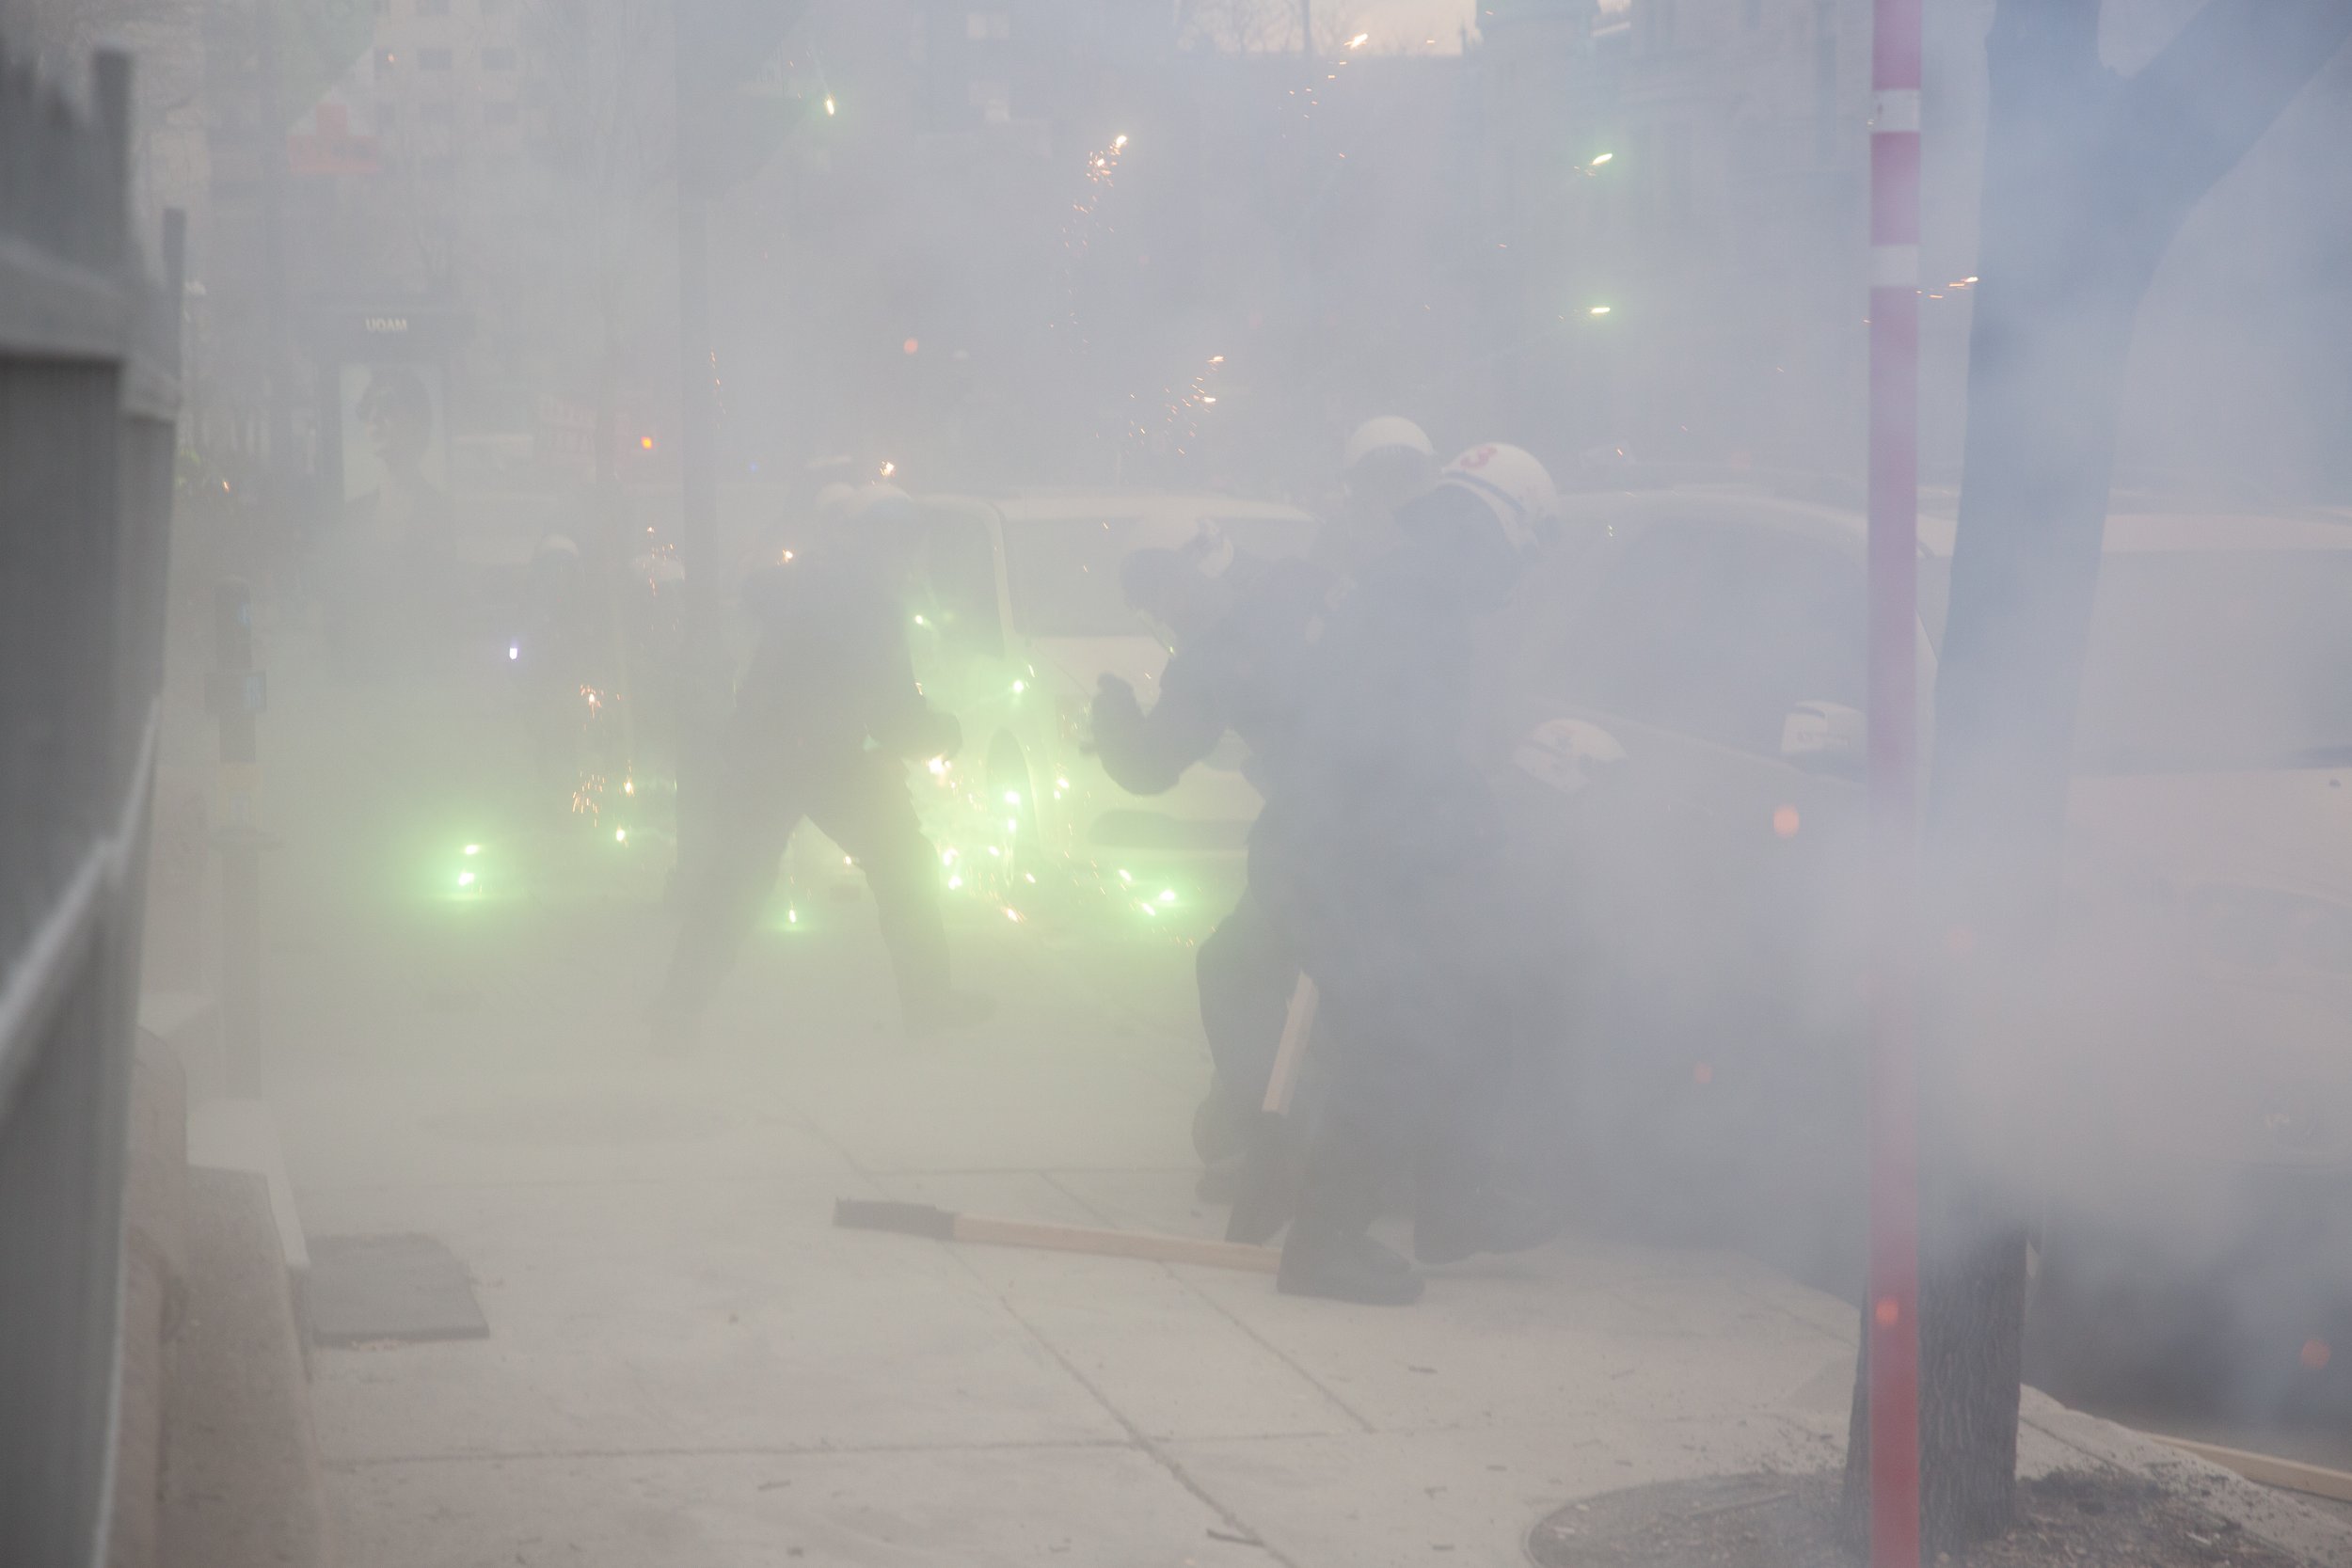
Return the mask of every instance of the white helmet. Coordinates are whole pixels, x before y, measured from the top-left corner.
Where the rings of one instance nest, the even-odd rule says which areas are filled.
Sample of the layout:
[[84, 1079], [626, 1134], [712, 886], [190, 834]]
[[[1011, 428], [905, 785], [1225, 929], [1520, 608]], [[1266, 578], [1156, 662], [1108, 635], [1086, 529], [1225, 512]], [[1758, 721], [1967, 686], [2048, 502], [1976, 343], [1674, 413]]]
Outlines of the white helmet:
[[1530, 453], [1515, 446], [1488, 443], [1470, 448], [1450, 463], [1438, 476], [1438, 487], [1465, 490], [1477, 496], [1494, 513], [1511, 545], [1523, 552], [1533, 549], [1558, 521], [1559, 504], [1556, 487], [1543, 465]]
[[1434, 464], [1434, 448], [1428, 436], [1412, 420], [1398, 416], [1384, 416], [1372, 419], [1359, 425], [1347, 441], [1343, 459], [1343, 468], [1350, 473], [1374, 453], [1391, 450], [1408, 451]]

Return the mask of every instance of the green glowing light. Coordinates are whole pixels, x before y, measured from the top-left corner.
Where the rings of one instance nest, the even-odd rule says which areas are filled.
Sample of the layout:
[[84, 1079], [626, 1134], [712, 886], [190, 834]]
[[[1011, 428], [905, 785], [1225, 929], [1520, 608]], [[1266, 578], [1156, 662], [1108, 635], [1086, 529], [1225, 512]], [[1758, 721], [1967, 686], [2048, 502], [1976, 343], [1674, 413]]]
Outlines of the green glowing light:
[[626, 828], [617, 828], [614, 832], [614, 841], [618, 844], [627, 844], [628, 834]]
[[946, 885], [950, 891], [959, 890], [963, 886], [963, 880], [960, 875], [951, 875]]
[[1163, 905], [1171, 905], [1175, 903], [1177, 895], [1173, 889], [1163, 889], [1159, 895], [1159, 902]]
[[928, 627], [930, 624], [925, 616], [917, 614], [913, 617], [914, 626]]
[[1137, 906], [1147, 916], [1157, 916], [1157, 909], [1152, 905], [1147, 902], [1142, 902]]
[[461, 889], [470, 887], [476, 882], [475, 873], [469, 871], [459, 873], [457, 877], [457, 884]]
[[796, 909], [787, 909], [787, 925], [797, 925], [798, 916]]
[[1122, 868], [1118, 871], [1118, 875], [1122, 882], [1132, 884], [1133, 878], [1130, 872]]
[[479, 844], [467, 844], [463, 849], [463, 853], [469, 857], [479, 855], [484, 847]]
[[1017, 695], [1025, 693], [1026, 689], [1026, 684], [1025, 680], [1017, 680], [1012, 683], [1012, 692]]
[[1016, 819], [1007, 818], [1005, 825], [1006, 831], [1009, 834], [1017, 833], [1018, 826]]
[[1019, 791], [1007, 791], [1004, 795], [1004, 802], [1009, 805], [1019, 805], [1021, 799]]

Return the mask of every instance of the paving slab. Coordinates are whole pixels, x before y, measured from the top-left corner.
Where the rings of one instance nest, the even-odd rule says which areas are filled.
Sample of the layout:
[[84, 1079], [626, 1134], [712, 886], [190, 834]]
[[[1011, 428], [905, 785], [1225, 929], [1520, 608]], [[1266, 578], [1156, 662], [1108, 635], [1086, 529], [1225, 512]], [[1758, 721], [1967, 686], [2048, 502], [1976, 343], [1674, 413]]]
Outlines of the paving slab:
[[[1365, 1430], [1363, 1418], [1190, 1280], [1190, 1273], [1144, 1260], [878, 1237], [885, 1244], [942, 1247], [994, 1293], [1011, 1314], [1147, 1439], [1166, 1439], [1313, 1434]], [[1053, 1178], [1031, 1176], [898, 1176], [886, 1180], [891, 1196], [967, 1212], [1078, 1225], [1100, 1223]]]
[[469, 1264], [491, 1336], [480, 1341], [318, 1353], [315, 1400], [329, 1459], [965, 1443], [1064, 1442], [1117, 1438], [1123, 1431], [1006, 1309], [994, 1292], [940, 1247], [835, 1231], [829, 1224], [832, 1180], [689, 1186], [658, 1183], [376, 1190], [335, 1194], [339, 1227], [364, 1218], [437, 1236]]
[[1169, 1451], [1192, 1480], [1257, 1528], [1281, 1562], [1367, 1568], [1451, 1561], [1489, 1566], [1522, 1561], [1518, 1545], [1532, 1524], [1565, 1500], [1639, 1483], [1741, 1469], [1821, 1467], [1816, 1449], [1803, 1433], [1768, 1415], [1695, 1422], [1631, 1422], [1603, 1418], [1501, 1425], [1450, 1433], [1440, 1442], [1417, 1434], [1384, 1432], [1259, 1443], [1238, 1440], [1173, 1444]]
[[1220, 1276], [1208, 1270], [1185, 1271], [1196, 1286], [1385, 1432], [1442, 1431], [1548, 1419], [1567, 1409], [1632, 1421], [1692, 1419], [1773, 1409], [1818, 1373], [1823, 1357], [1839, 1351], [1837, 1337], [1753, 1301], [1733, 1329], [1688, 1321], [1677, 1312], [1701, 1289], [1737, 1294], [1736, 1275], [1709, 1286], [1685, 1278], [1648, 1289], [1617, 1249], [1562, 1243], [1534, 1254], [1439, 1274], [1421, 1307], [1409, 1311], [1350, 1307], [1281, 1296], [1261, 1281]]
[[557, 1458], [467, 1464], [437, 1462], [341, 1468], [331, 1477], [343, 1568], [1027, 1568], [1057, 1561], [1076, 1568], [1266, 1568], [1264, 1549], [1218, 1538], [1244, 1533], [1148, 1455], [1118, 1442], [1092, 1446], [926, 1449], [828, 1453], [740, 1454], [694, 1458]]

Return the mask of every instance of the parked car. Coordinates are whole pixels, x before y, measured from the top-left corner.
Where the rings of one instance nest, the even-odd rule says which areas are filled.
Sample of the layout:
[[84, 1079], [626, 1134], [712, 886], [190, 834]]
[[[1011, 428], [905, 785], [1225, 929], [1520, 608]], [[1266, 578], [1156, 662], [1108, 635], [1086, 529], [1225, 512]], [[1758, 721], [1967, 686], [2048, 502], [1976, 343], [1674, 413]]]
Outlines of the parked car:
[[[2051, 1031], [1969, 1069], [1980, 1123], [2040, 1202], [2038, 1307], [2048, 1331], [2089, 1326], [2070, 1354], [2168, 1359], [2252, 1356], [2277, 1393], [2328, 1381], [2329, 1340], [2352, 1354], [2352, 1258], [2344, 1246], [2352, 1167], [2352, 528], [2323, 519], [2141, 513], [2110, 518], [2078, 727]], [[1590, 1127], [1653, 1218], [1735, 1227], [1830, 1285], [1859, 1281], [1865, 903], [1862, 879], [1863, 522], [1853, 515], [1727, 487], [1570, 498], [1572, 547], [1539, 574], [1524, 597], [1510, 733], [1521, 737], [1511, 801], [1582, 878], [1598, 920]], [[1919, 648], [1926, 722], [1943, 629], [1953, 523], [1928, 516], [1921, 526]]]

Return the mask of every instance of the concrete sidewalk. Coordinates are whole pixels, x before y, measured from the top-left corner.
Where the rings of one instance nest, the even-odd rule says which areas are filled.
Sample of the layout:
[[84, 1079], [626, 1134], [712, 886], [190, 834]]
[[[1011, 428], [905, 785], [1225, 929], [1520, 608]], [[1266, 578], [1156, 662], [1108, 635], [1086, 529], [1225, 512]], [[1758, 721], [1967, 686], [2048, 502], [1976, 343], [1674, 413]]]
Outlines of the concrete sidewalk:
[[[580, 956], [644, 946], [622, 914], [481, 967], [475, 1004], [340, 1008], [330, 967], [296, 964], [280, 984], [318, 1047], [283, 1066], [279, 1103], [306, 1226], [318, 1234], [422, 1230], [468, 1261], [493, 1332], [487, 1340], [316, 1353], [314, 1402], [343, 1560], [353, 1568], [485, 1565], [1016, 1564], [1514, 1564], [1529, 1525], [1568, 1497], [1713, 1471], [1833, 1466], [1840, 1457], [1853, 1357], [1851, 1310], [1740, 1259], [1572, 1239], [1529, 1258], [1443, 1272], [1415, 1310], [1363, 1309], [1279, 1297], [1267, 1278], [1122, 1260], [955, 1246], [830, 1227], [835, 1195], [888, 1196], [1016, 1216], [1215, 1233], [1222, 1214], [1196, 1202], [1185, 1124], [1206, 1072], [1176, 1013], [1159, 1032], [1095, 998], [1181, 995], [1189, 956], [1174, 946], [1115, 954], [1090, 988], [1023, 930], [959, 930], [959, 955], [1004, 1002], [989, 1030], [915, 1053], [876, 1031], [882, 987], [859, 911], [832, 929], [773, 942], [755, 956], [701, 1055], [680, 1065], [640, 1054], [628, 1001], [644, 977]], [[2028, 1465], [2155, 1462], [2153, 1445], [2040, 1402], [2026, 1436]], [[2352, 1560], [2343, 1526], [2278, 1503], [2279, 1527], [2314, 1560]], [[2248, 1509], [2267, 1497], [2216, 1481]]]

